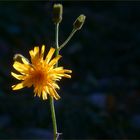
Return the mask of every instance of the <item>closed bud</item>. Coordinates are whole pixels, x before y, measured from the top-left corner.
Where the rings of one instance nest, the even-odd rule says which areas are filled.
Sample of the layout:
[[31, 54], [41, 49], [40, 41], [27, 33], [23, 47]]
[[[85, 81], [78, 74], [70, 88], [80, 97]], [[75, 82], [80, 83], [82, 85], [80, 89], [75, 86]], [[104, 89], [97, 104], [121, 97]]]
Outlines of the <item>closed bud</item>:
[[73, 24], [74, 29], [76, 30], [80, 30], [82, 27], [85, 21], [86, 17], [85, 15], [80, 15], [75, 21]]
[[53, 22], [56, 24], [61, 22], [62, 20], [63, 8], [62, 4], [54, 4], [53, 9]]

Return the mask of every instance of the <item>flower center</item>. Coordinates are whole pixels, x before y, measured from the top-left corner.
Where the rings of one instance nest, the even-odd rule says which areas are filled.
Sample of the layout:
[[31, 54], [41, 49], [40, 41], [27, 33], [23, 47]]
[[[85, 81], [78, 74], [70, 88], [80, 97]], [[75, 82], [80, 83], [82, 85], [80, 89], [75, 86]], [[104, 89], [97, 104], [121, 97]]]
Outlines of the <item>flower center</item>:
[[31, 79], [32, 79], [34, 84], [36, 85], [37, 84], [43, 85], [45, 81], [46, 77], [45, 79], [46, 75], [46, 73], [42, 70], [35, 70], [33, 74], [32, 75]]

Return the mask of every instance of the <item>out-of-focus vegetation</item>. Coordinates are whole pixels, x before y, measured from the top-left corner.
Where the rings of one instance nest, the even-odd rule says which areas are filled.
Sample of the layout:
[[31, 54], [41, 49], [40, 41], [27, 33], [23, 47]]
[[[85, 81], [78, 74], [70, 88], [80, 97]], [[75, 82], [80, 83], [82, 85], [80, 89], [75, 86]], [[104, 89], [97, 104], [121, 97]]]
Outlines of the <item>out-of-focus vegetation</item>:
[[[117, 139], [140, 138], [139, 130], [140, 130], [140, 72], [140, 32], [139, 28], [140, 22], [140, 2], [122, 2], [76, 2], [62, 2], [64, 9], [63, 21], [60, 25], [60, 45], [65, 40], [71, 31], [74, 20], [81, 14], [85, 14], [87, 18], [85, 24], [81, 30], [77, 32], [69, 44], [62, 51], [63, 58], [61, 60], [60, 65], [63, 64], [67, 68], [73, 70], [72, 79], [70, 80], [64, 79], [61, 83], [61, 89], [59, 92], [61, 96], [61, 100], [57, 101], [55, 105], [59, 132], [62, 132], [61, 139], [93, 139], [106, 138]], [[17, 82], [9, 75], [12, 68], [14, 53], [20, 53], [29, 58], [29, 53], [27, 52], [35, 46], [44, 44], [48, 46], [48, 49], [54, 45], [54, 26], [52, 20], [52, 10], [53, 2], [15, 2], [0, 2], [0, 139], [12, 138], [23, 139], [29, 138], [32, 139], [36, 138], [41, 139], [52, 139], [52, 123], [49, 105], [49, 101], [44, 101], [38, 98], [33, 98], [33, 89], [25, 89], [13, 92], [10, 86]]]

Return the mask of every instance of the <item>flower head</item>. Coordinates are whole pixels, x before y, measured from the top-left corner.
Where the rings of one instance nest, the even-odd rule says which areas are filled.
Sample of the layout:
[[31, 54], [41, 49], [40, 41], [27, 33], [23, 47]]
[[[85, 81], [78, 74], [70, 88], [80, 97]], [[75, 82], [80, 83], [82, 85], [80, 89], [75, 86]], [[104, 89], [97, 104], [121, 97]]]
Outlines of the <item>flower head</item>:
[[[56, 99], [56, 100], [60, 98], [60, 97], [57, 92], [56, 89], [60, 89], [60, 88], [57, 83], [62, 77], [70, 78], [72, 77], [68, 74], [72, 72], [71, 70], [63, 69], [63, 67], [55, 67], [55, 65], [61, 57], [60, 55], [52, 59], [53, 53], [54, 55], [55, 49], [51, 47], [45, 58], [44, 56], [45, 48], [44, 44], [40, 50], [39, 47], [34, 47], [34, 50], [30, 50], [29, 52], [31, 59], [31, 64], [28, 59], [27, 59], [23, 56], [19, 54], [18, 53], [15, 57], [15, 61], [13, 65], [14, 69], [18, 71], [18, 73], [11, 72], [11, 75], [17, 79], [22, 81], [21, 82], [17, 84], [12, 86], [13, 91], [14, 90], [18, 90], [21, 89], [25, 87], [29, 87], [33, 86], [34, 88], [34, 96], [38, 96], [41, 97], [42, 95], [43, 100], [47, 99], [47, 95], [49, 94], [52, 97]], [[20, 61], [19, 59], [20, 57]]]
[[54, 4], [53, 9], [53, 20], [55, 24], [60, 23], [62, 20], [63, 9], [63, 5], [61, 4]]
[[86, 17], [85, 15], [81, 14], [75, 21], [73, 24], [74, 29], [76, 30], [80, 30], [82, 27], [85, 21]]

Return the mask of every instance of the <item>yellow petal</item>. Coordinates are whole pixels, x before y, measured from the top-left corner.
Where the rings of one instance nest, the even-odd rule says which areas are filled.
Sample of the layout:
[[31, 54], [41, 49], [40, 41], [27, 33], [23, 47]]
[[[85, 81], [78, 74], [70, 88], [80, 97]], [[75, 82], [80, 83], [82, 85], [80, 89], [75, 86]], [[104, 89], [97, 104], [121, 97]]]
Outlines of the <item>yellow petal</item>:
[[46, 63], [50, 63], [49, 62], [51, 59], [55, 51], [55, 49], [53, 48], [51, 48], [48, 53], [45, 59]]
[[30, 50], [29, 53], [31, 57], [31, 61], [33, 64], [37, 62], [39, 58], [39, 47], [34, 47], [34, 50]]
[[63, 67], [57, 67], [52, 70], [53, 71], [58, 71], [63, 70]]
[[34, 87], [34, 91], [35, 95], [34, 96], [38, 95], [36, 96], [40, 97], [41, 95], [41, 91], [42, 93], [41, 89], [40, 91], [38, 87]]
[[62, 71], [64, 74], [64, 70], [63, 67], [57, 67], [55, 68], [51, 67], [47, 69], [49, 69], [48, 76], [50, 74], [51, 75], [56, 73], [60, 73]]
[[49, 94], [57, 100], [61, 97], [59, 96], [54, 88], [48, 88], [49, 90]]
[[24, 83], [18, 83], [20, 84], [13, 85], [12, 88], [13, 90], [17, 90], [21, 89], [25, 87], [23, 84]]
[[42, 96], [43, 100], [46, 100], [47, 98], [47, 93], [44, 91], [42, 91]]
[[11, 75], [17, 79], [19, 80], [23, 80], [24, 78], [24, 76], [22, 75], [17, 74], [13, 72], [11, 72]]
[[39, 47], [34, 47], [34, 52], [35, 56], [38, 55], [39, 57]]
[[70, 70], [64, 69], [64, 72], [67, 73], [72, 73], [72, 70]]
[[38, 92], [38, 96], [41, 97], [42, 90], [41, 89], [37, 89], [39, 90], [36, 92]]
[[13, 59], [15, 59], [13, 60], [21, 63], [28, 64], [29, 64], [29, 60], [22, 55], [20, 54], [15, 54]]
[[45, 46], [46, 45], [42, 45], [41, 52], [41, 53], [40, 57], [43, 58], [44, 58]]
[[71, 76], [67, 74], [66, 75], [65, 73], [63, 77], [70, 78], [71, 78]]
[[60, 87], [55, 83], [52, 84], [54, 88], [60, 89]]
[[45, 90], [44, 91], [49, 94], [49, 91], [48, 86], [44, 87]]
[[55, 72], [57, 74], [63, 74], [68, 73], [72, 73], [72, 71], [71, 70], [63, 69], [58, 69], [56, 68], [50, 71], [53, 73]]
[[30, 50], [29, 53], [31, 57], [31, 59], [33, 59], [35, 55], [33, 50]]
[[34, 50], [30, 50], [29, 52], [33, 59], [38, 53], [38, 57], [39, 55], [39, 47], [35, 46], [37, 47], [34, 47]]
[[34, 92], [34, 97], [38, 96], [36, 95], [38, 94]]
[[59, 55], [58, 56], [51, 60], [49, 64], [50, 67], [56, 64], [58, 61], [58, 60], [63, 56]]
[[25, 64], [29, 64], [29, 60], [22, 56], [21, 58], [23, 63]]
[[56, 75], [57, 74], [54, 74], [50, 75], [47, 77], [55, 81], [60, 81], [61, 78], [62, 80], [62, 76]]
[[15, 61], [13, 65], [13, 66], [16, 70], [20, 72], [24, 72], [24, 71], [28, 70], [29, 66], [30, 65], [23, 64], [16, 61]]
[[58, 73], [57, 76], [62, 77], [71, 78], [71, 76], [67, 74], [64, 74]]

